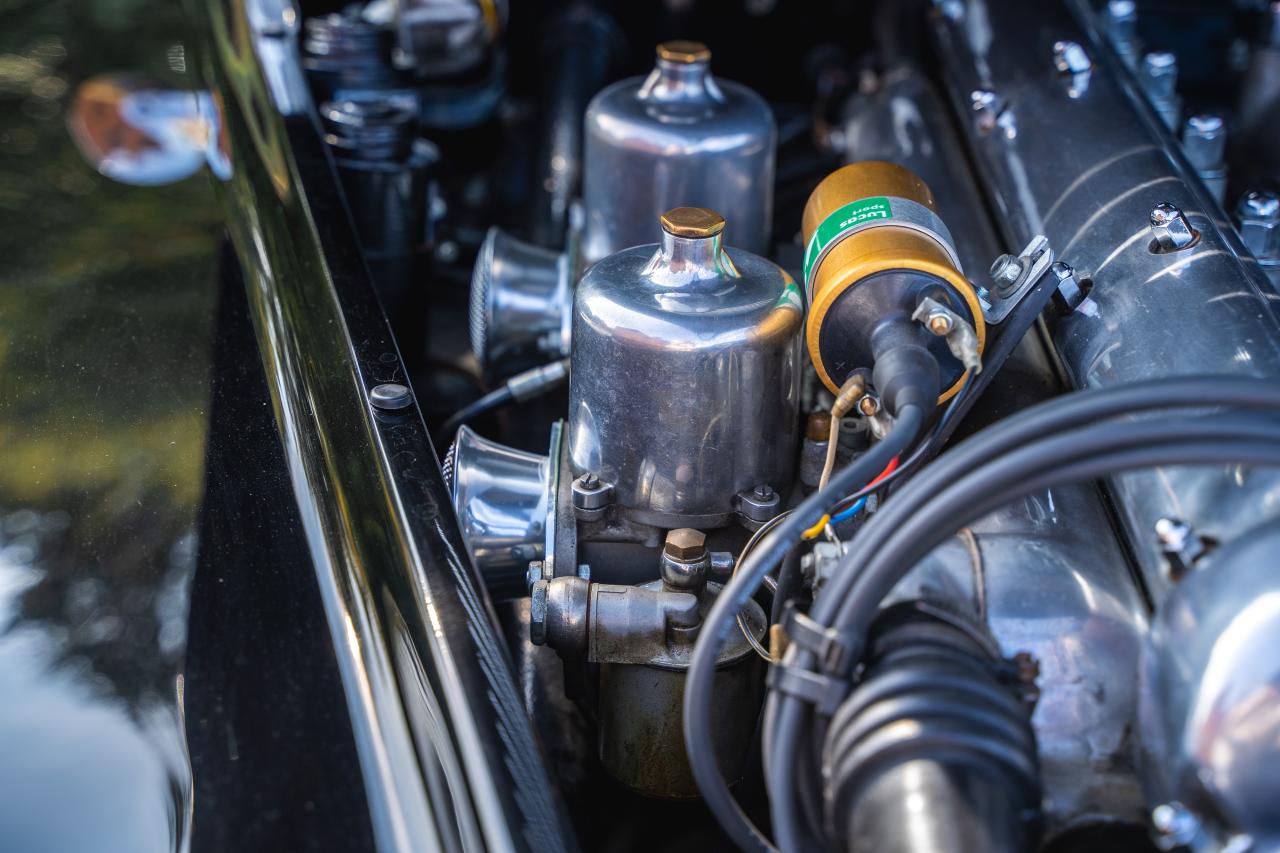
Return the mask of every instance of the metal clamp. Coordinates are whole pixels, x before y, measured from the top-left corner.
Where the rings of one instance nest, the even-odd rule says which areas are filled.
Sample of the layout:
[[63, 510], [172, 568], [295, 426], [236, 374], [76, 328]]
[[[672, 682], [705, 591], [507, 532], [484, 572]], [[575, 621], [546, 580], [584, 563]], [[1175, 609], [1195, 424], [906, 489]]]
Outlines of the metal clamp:
[[788, 603], [784, 610], [782, 624], [790, 643], [815, 655], [823, 672], [845, 680], [862, 655], [863, 645], [849, 634], [822, 625], [795, 608], [794, 603]]
[[992, 288], [985, 291], [979, 289], [985, 321], [989, 324], [997, 324], [1004, 320], [1031, 290], [1054, 262], [1054, 254], [1046, 237], [1037, 234], [1028, 244], [1019, 256], [1003, 255], [996, 259], [991, 268]]
[[769, 688], [812, 705], [821, 714], [828, 716], [834, 714], [853, 687], [848, 679], [841, 679], [822, 673], [816, 673], [800, 668], [778, 663], [770, 668], [767, 683]]

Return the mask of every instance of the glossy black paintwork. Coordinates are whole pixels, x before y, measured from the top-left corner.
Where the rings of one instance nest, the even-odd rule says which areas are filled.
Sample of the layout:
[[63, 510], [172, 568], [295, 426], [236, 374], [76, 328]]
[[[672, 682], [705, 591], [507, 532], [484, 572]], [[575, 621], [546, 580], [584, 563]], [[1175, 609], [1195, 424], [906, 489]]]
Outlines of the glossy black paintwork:
[[[207, 173], [176, 184], [131, 188], [100, 177], [74, 148], [63, 121], [78, 83], [105, 72], [143, 71], [163, 85], [193, 90], [194, 45], [178, 6], [158, 0], [105, 0], [87, 8], [57, 0], [8, 11], [0, 37], [0, 494], [0, 849], [67, 851], [407, 849], [434, 845], [558, 849], [566, 833], [484, 598], [460, 545], [420, 416], [375, 417], [362, 396], [370, 383], [404, 374], [356, 248], [326, 154], [309, 120], [274, 118], [260, 78], [213, 73], [227, 111], [233, 171], [218, 200]], [[242, 7], [196, 4], [195, 35], [212, 67], [244, 56]], [[402, 740], [374, 742], [370, 718], [384, 713], [403, 722]], [[388, 799], [413, 816], [418, 833], [381, 824]], [[415, 785], [396, 785], [369, 757], [372, 744]], [[222, 249], [228, 223], [241, 252]], [[371, 670], [366, 652], [376, 646], [384, 655]]]
[[433, 451], [416, 404], [398, 413], [378, 413], [368, 402], [369, 389], [382, 382], [407, 380], [406, 372], [369, 279], [297, 64], [295, 15], [252, 3], [201, 6], [208, 35], [203, 65], [206, 80], [222, 108], [233, 167], [224, 194], [271, 402], [341, 676], [375, 841], [379, 849], [563, 849], [572, 843], [523, 708], [483, 585], [467, 559]]
[[102, 178], [81, 158], [66, 131], [65, 113], [80, 82], [124, 63], [176, 87], [191, 86], [179, 34], [182, 19], [162, 2], [117, 2], [100, 9], [56, 0], [6, 7], [0, 41], [0, 848], [18, 851], [161, 851], [179, 848], [190, 829], [191, 780], [183, 734], [183, 660], [187, 637], [187, 601], [197, 554], [196, 527], [202, 492], [220, 213], [204, 177], [156, 188], [127, 187]]

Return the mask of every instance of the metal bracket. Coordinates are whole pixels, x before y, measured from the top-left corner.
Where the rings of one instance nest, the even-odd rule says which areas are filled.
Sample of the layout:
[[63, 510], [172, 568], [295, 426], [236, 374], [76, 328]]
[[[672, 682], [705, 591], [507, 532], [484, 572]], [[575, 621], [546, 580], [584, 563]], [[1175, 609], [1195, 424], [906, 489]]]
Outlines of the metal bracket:
[[[1000, 324], [1032, 289], [1053, 263], [1054, 254], [1045, 235], [1036, 235], [1018, 256], [1003, 255], [992, 264], [992, 287], [984, 292], [980, 289], [984, 318], [988, 324]], [[1016, 278], [1011, 275], [1016, 269]]]

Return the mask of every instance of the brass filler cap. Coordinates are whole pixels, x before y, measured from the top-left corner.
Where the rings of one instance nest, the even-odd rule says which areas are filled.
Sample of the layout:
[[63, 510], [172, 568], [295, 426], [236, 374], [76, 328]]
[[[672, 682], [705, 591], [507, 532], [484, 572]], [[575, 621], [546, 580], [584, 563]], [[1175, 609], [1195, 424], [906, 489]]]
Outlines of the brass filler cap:
[[659, 44], [656, 49], [657, 57], [661, 60], [677, 63], [690, 64], [709, 61], [711, 56], [710, 51], [706, 45], [700, 42], [684, 40], [674, 40]]
[[725, 220], [720, 214], [707, 208], [691, 207], [679, 207], [666, 211], [660, 218], [661, 227], [666, 232], [674, 236], [688, 238], [706, 238], [715, 236], [721, 233], [725, 226]]

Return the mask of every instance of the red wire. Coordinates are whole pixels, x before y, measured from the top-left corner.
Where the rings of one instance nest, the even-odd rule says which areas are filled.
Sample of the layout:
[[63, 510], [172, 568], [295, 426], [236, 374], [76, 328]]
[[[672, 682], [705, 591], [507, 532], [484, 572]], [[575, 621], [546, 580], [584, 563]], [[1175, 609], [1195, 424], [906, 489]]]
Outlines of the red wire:
[[886, 466], [883, 471], [868, 483], [866, 488], [874, 486], [892, 474], [898, 467], [900, 457], [895, 455]]

